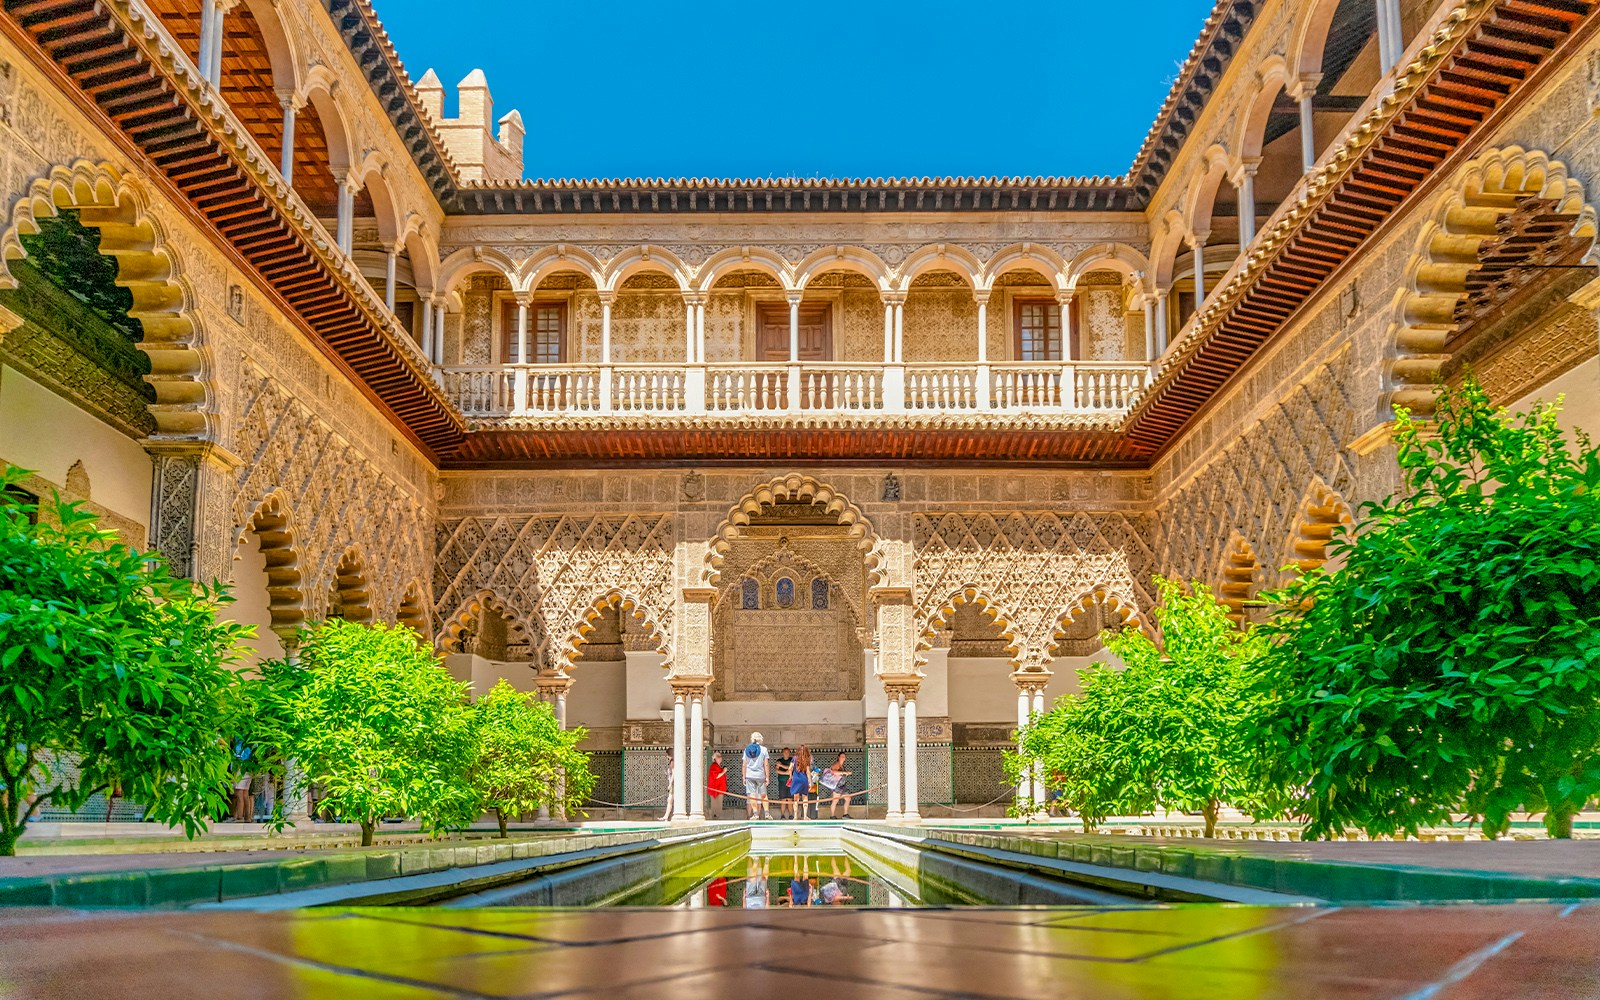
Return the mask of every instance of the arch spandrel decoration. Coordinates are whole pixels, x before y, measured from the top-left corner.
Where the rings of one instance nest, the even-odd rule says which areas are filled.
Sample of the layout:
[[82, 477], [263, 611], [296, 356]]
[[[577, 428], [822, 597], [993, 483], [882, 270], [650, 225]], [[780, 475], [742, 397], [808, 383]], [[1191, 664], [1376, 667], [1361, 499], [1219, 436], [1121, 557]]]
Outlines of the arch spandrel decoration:
[[1033, 511], [1005, 513], [917, 513], [912, 518], [916, 586], [913, 597], [917, 623], [935, 622], [951, 594], [974, 590], [1005, 610], [1016, 639], [1020, 666], [1043, 668], [1061, 614], [1087, 593], [1105, 592], [1130, 608], [1148, 608], [1153, 602], [1150, 586], [1154, 566], [1153, 543], [1156, 526], [1152, 515], [1140, 514]]
[[69, 166], [58, 166], [32, 183], [13, 206], [7, 228], [0, 235], [0, 288], [17, 287], [6, 262], [28, 256], [19, 237], [40, 232], [39, 221], [71, 209], [79, 212], [81, 224], [101, 231], [100, 253], [117, 259], [117, 284], [131, 291], [134, 304], [127, 315], [140, 322], [144, 334], [136, 346], [150, 357], [151, 371], [145, 378], [157, 395], [149, 410], [156, 424], [156, 437], [170, 439], [203, 439], [215, 436], [214, 401], [205, 381], [209, 371], [195, 297], [163, 229], [150, 212], [151, 197], [137, 180], [109, 164], [79, 161]]

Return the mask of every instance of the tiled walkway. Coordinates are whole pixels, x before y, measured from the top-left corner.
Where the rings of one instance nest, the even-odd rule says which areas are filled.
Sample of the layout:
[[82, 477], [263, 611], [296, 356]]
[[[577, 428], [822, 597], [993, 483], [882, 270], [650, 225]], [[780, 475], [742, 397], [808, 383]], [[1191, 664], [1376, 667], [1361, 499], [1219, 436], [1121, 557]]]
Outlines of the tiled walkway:
[[1205, 906], [1127, 909], [976, 910], [658, 911], [377, 910], [238, 914], [12, 911], [0, 914], [0, 997], [152, 1000], [185, 997], [410, 1000], [445, 997], [764, 998], [768, 997], [1011, 998], [1110, 1000], [1153, 997], [1456, 1000], [1464, 998], [1586, 998], [1600, 995], [1600, 904], [1288, 909]]

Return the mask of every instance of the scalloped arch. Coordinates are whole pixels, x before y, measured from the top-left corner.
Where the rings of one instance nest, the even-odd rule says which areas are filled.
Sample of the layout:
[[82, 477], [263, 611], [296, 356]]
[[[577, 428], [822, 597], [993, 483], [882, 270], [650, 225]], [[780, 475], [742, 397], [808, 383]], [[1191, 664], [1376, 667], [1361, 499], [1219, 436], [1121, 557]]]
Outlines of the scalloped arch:
[[1350, 506], [1338, 492], [1330, 488], [1319, 478], [1315, 478], [1307, 490], [1283, 550], [1289, 557], [1289, 571], [1286, 576], [1311, 572], [1324, 566], [1329, 560], [1328, 548], [1335, 535], [1341, 528], [1348, 529], [1355, 525], [1354, 514]]
[[506, 602], [493, 590], [485, 589], [475, 592], [463, 600], [454, 613], [442, 622], [435, 636], [435, 648], [444, 651], [455, 647], [468, 626], [481, 620], [485, 610], [492, 611], [507, 623], [508, 630], [532, 644], [536, 632], [529, 619], [512, 611]]
[[254, 536], [264, 558], [268, 587], [269, 627], [289, 646], [293, 644], [297, 632], [307, 619], [307, 601], [303, 586], [302, 554], [292, 510], [281, 492], [274, 491], [252, 506], [236, 527], [233, 550], [237, 551]]
[[1137, 603], [1131, 596], [1106, 587], [1098, 587], [1082, 594], [1072, 601], [1061, 614], [1056, 617], [1050, 640], [1050, 648], [1055, 646], [1068, 635], [1065, 626], [1074, 621], [1090, 607], [1096, 605], [1102, 606], [1119, 617], [1121, 625], [1135, 627], [1148, 634], [1152, 631], [1149, 623], [1139, 609]]
[[624, 590], [614, 588], [605, 592], [587, 607], [578, 623], [562, 640], [556, 656], [551, 659], [563, 675], [573, 665], [580, 647], [586, 640], [587, 635], [594, 630], [596, 621], [609, 609], [616, 608], [620, 614], [627, 613], [647, 627], [657, 646], [656, 652], [668, 657], [663, 663], [664, 668], [670, 669], [671, 661], [670, 638], [660, 624], [662, 617], [646, 603]]
[[144, 335], [136, 346], [150, 358], [151, 372], [144, 379], [154, 388], [156, 399], [149, 408], [156, 425], [155, 437], [174, 439], [206, 439], [213, 434], [212, 396], [205, 381], [209, 370], [197, 301], [160, 223], [150, 213], [151, 198], [140, 182], [112, 165], [81, 160], [69, 166], [58, 166], [33, 182], [13, 206], [9, 223], [0, 238], [0, 287], [17, 287], [6, 262], [27, 257], [20, 236], [39, 233], [39, 220], [56, 217], [63, 210], [78, 210], [82, 223], [101, 232], [100, 252], [118, 261], [117, 284], [131, 291], [134, 302], [127, 315], [141, 323]]
[[876, 550], [878, 539], [869, 521], [857, 506], [832, 487], [806, 475], [792, 474], [758, 486], [737, 502], [712, 537], [706, 559], [706, 580], [713, 589], [720, 585], [721, 573], [731, 541], [739, 536], [739, 529], [749, 524], [751, 516], [781, 500], [803, 500], [822, 505], [837, 517], [863, 554], [869, 587], [879, 583], [879, 560]]
[[947, 596], [923, 624], [915, 645], [916, 664], [919, 669], [926, 666], [926, 651], [932, 649], [940, 624], [949, 625], [959, 606], [973, 605], [981, 609], [984, 615], [1000, 627], [1002, 637], [1007, 643], [1007, 649], [1013, 669], [1019, 669], [1025, 654], [1018, 627], [1014, 623], [1014, 617], [998, 602], [977, 586], [967, 586], [955, 591]]

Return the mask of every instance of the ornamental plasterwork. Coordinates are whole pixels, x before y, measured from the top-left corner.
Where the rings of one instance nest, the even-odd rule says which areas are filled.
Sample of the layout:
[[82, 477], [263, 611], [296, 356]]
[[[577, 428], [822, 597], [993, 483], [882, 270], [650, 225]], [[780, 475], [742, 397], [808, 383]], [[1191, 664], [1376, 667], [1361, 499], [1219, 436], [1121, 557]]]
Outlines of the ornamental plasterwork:
[[999, 613], [1017, 637], [1023, 667], [1044, 665], [1059, 621], [1087, 598], [1098, 603], [1113, 603], [1141, 613], [1152, 605], [1150, 580], [1159, 569], [1152, 544], [1156, 526], [1148, 515], [1035, 512], [917, 514], [913, 519], [915, 562], [913, 580], [918, 634], [938, 624], [939, 611], [954, 595], [972, 589]]
[[673, 549], [675, 544], [674, 518], [665, 514], [575, 516], [553, 515], [448, 518], [438, 524], [433, 586], [440, 620], [449, 620], [466, 600], [483, 591], [495, 594], [530, 633], [546, 635], [546, 648], [538, 651], [541, 664], [554, 665], [568, 650], [567, 644], [591, 609], [612, 593], [626, 595], [670, 640], [675, 604]]
[[360, 555], [372, 592], [372, 606], [379, 617], [391, 620], [408, 586], [425, 573], [432, 556], [428, 514], [421, 497], [396, 482], [271, 377], [246, 363], [242, 368], [240, 417], [230, 446], [240, 462], [228, 486], [230, 494], [216, 510], [232, 510], [232, 539], [242, 537], [256, 508], [269, 497], [274, 497], [291, 515], [308, 617], [315, 618], [325, 612], [336, 566], [352, 548]]

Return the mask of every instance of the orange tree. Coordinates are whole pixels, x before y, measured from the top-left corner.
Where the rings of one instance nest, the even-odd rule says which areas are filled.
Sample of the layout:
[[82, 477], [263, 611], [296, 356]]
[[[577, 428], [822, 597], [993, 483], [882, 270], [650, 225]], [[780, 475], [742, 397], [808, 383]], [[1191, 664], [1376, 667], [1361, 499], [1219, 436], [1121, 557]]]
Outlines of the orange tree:
[[1394, 435], [1405, 489], [1397, 496], [1364, 506], [1359, 531], [1334, 546], [1345, 565], [1334, 573], [1311, 572], [1271, 598], [1282, 608], [1262, 630], [1271, 638], [1255, 665], [1265, 706], [1252, 735], [1271, 784], [1295, 791], [1290, 811], [1307, 818], [1307, 836], [1331, 835], [1352, 827], [1376, 834], [1410, 833], [1461, 813], [1480, 818], [1490, 835], [1504, 833], [1513, 812], [1542, 813], [1551, 836], [1570, 837], [1573, 815], [1600, 791], [1600, 456], [1585, 436], [1570, 441], [1556, 423], [1557, 405], [1541, 405], [1519, 417], [1494, 408], [1481, 388], [1470, 382], [1459, 390], [1441, 392], [1434, 420], [1422, 423], [1401, 410]]

